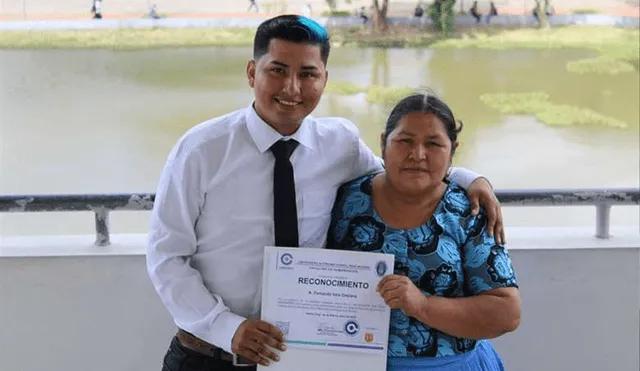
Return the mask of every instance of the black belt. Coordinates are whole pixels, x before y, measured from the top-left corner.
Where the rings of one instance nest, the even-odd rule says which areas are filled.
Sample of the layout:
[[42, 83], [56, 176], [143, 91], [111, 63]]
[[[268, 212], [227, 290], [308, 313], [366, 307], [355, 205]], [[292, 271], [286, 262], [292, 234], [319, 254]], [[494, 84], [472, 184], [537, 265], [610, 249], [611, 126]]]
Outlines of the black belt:
[[[234, 362], [234, 355], [199, 338], [179, 328], [177, 335], [176, 335], [181, 345], [188, 349], [211, 358], [229, 362]], [[238, 355], [235, 364], [237, 366], [255, 366], [254, 362], [242, 356]]]

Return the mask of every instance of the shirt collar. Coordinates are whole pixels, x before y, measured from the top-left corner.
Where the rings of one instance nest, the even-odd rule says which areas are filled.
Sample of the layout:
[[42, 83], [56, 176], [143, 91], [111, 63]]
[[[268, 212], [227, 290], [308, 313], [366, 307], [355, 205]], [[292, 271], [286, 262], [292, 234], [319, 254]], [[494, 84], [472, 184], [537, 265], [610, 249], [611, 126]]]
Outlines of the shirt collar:
[[254, 102], [252, 102], [246, 110], [246, 121], [248, 130], [253, 140], [260, 152], [265, 153], [277, 140], [293, 138], [302, 145], [310, 149], [314, 149], [315, 139], [312, 130], [312, 118], [306, 117], [297, 131], [292, 136], [284, 136], [279, 133], [264, 121], [260, 117], [254, 109]]

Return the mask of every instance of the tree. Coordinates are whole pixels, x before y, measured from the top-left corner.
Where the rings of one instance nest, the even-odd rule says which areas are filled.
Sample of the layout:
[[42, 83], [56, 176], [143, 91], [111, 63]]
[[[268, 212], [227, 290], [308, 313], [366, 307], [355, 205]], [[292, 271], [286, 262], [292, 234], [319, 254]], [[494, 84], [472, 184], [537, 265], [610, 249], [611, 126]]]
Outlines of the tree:
[[[428, 8], [428, 13], [437, 29], [449, 34], [453, 33], [455, 24], [455, 13], [454, 6], [457, 0], [435, 0], [433, 4]], [[388, 29], [387, 16], [389, 5], [389, 0], [372, 0], [372, 5], [373, 11], [371, 16], [372, 18], [373, 29], [376, 31], [384, 31]]]
[[455, 28], [455, 14], [454, 7], [456, 0], [443, 0], [443, 8], [441, 16], [441, 31], [448, 35], [453, 33]]
[[454, 10], [455, 0], [435, 0], [431, 6], [427, 10], [428, 15], [431, 19], [436, 30], [441, 31], [446, 34], [452, 34], [455, 28], [455, 12]]
[[382, 0], [382, 4], [380, 5], [378, 0], [372, 0], [372, 5], [373, 9], [372, 16], [372, 21], [373, 27], [375, 31], [383, 31], [387, 30], [388, 26], [387, 21], [387, 15], [389, 3], [389, 0]]

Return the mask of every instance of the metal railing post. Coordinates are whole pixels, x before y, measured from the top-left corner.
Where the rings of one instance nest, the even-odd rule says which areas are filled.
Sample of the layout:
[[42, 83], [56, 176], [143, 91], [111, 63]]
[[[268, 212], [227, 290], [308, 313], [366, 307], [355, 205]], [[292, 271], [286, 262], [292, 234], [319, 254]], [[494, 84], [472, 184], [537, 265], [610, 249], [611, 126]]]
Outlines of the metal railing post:
[[105, 208], [94, 208], [95, 219], [96, 233], [96, 237], [95, 246], [106, 246], [110, 245], [109, 226], [109, 210]]
[[610, 216], [611, 204], [600, 203], [596, 205], [596, 238], [607, 239], [610, 237]]

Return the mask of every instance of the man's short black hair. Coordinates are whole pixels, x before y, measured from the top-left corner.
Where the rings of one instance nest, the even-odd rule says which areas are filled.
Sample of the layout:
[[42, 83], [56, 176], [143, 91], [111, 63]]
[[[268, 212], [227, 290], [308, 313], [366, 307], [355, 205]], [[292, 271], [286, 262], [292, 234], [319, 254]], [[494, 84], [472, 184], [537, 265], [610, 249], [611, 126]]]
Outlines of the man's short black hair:
[[324, 64], [327, 64], [330, 51], [329, 35], [325, 28], [313, 20], [304, 16], [294, 15], [282, 15], [267, 20], [260, 24], [255, 34], [254, 41], [253, 59], [256, 61], [269, 52], [269, 44], [272, 39], [278, 39], [298, 43], [303, 43], [320, 46], [321, 51], [321, 58]]

